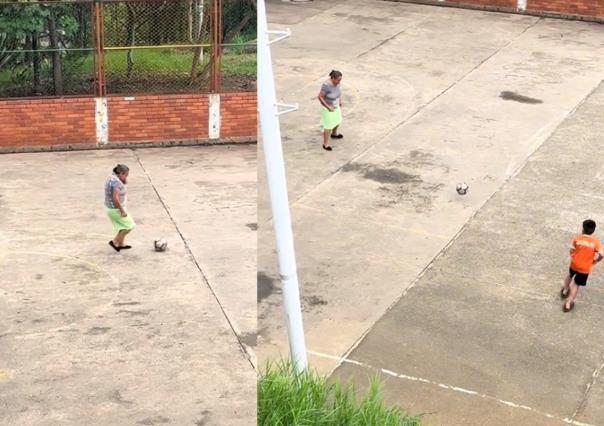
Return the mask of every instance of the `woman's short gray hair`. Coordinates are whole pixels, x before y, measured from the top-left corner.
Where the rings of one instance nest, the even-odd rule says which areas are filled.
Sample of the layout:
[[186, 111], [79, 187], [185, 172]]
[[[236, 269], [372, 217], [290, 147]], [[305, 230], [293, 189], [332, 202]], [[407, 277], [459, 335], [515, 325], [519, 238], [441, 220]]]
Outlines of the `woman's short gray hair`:
[[117, 175], [119, 175], [123, 173], [129, 172], [129, 167], [123, 164], [118, 164], [117, 166], [113, 168], [113, 173]]

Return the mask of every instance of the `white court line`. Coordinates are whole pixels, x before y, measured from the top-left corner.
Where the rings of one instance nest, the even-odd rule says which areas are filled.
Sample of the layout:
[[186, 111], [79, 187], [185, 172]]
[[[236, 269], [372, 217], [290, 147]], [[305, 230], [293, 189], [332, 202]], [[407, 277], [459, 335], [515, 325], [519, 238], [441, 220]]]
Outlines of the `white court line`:
[[368, 369], [377, 370], [387, 375], [398, 378], [427, 384], [455, 392], [475, 396], [480, 398], [494, 401], [501, 404], [515, 408], [526, 410], [552, 419], [556, 419], [575, 426], [595, 426], [589, 424], [583, 423], [567, 418], [561, 419], [551, 414], [537, 410], [528, 406], [501, 399], [474, 391], [459, 387], [445, 384], [437, 382], [427, 379], [394, 372], [383, 368], [377, 368], [365, 363], [349, 359], [322, 353], [310, 350], [307, 350], [308, 353], [319, 357], [338, 361], [339, 364], [346, 363], [356, 365]]
[[588, 395], [592, 387], [601, 373], [604, 368], [604, 363], [597, 368], [595, 370], [592, 374], [592, 382], [588, 383], [584, 392], [582, 401], [581, 402], [571, 417], [571, 419], [574, 419], [580, 412], [583, 408], [586, 401]]
[[[18, 254], [33, 255], [51, 257], [55, 257], [69, 260], [74, 262], [86, 264], [109, 277], [115, 286], [116, 290], [111, 300], [106, 304], [104, 309], [111, 307], [114, 302], [118, 300], [121, 293], [121, 281], [96, 263], [73, 256], [36, 251], [6, 250], [0, 250], [0, 261], [9, 254]], [[29, 338], [47, 334], [66, 329], [68, 329], [76, 324], [76, 320], [72, 322], [53, 329], [17, 336], [15, 338]], [[12, 333], [12, 329], [8, 329], [5, 333]], [[5, 241], [10, 241], [14, 239], [8, 239]]]
[[60, 254], [56, 254], [52, 253], [37, 251], [32, 251], [10, 250], [10, 254], [17, 254], [34, 255], [52, 257], [56, 257], [69, 260], [74, 262], [81, 263], [85, 264], [93, 268], [109, 277], [114, 284], [116, 288], [115, 293], [112, 299], [108, 302], [108, 306], [110, 306], [118, 299], [121, 292], [121, 281], [105, 269], [99, 265], [95, 263], [78, 257]]

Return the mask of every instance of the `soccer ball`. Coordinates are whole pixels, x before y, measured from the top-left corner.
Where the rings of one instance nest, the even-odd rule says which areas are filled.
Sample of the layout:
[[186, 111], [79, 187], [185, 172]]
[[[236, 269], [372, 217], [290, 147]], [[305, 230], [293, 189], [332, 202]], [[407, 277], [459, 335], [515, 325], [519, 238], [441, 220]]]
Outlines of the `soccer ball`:
[[154, 241], [154, 247], [155, 251], [163, 252], [164, 251], [167, 249], [167, 242], [163, 239], [159, 239]]
[[456, 187], [456, 190], [459, 195], [464, 195], [468, 193], [469, 187], [466, 183], [458, 183]]

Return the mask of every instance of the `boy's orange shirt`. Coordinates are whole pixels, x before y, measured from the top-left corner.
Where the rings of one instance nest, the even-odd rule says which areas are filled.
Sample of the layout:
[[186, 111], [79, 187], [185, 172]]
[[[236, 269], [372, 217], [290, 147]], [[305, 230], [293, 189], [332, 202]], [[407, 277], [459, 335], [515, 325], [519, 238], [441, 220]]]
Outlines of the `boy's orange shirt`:
[[579, 235], [573, 239], [571, 246], [574, 250], [571, 256], [571, 268], [577, 272], [587, 274], [591, 273], [595, 254], [602, 251], [601, 243], [594, 237], [587, 235]]

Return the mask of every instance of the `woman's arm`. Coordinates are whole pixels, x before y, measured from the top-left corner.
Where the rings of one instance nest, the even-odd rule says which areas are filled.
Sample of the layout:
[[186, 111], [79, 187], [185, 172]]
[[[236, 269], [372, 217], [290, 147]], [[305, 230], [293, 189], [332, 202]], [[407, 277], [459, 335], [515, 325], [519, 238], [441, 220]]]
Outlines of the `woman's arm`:
[[117, 209], [119, 209], [122, 217], [126, 217], [128, 215], [127, 214], [120, 202], [120, 192], [118, 188], [114, 188], [112, 194], [112, 200]]
[[324, 91], [320, 91], [318, 98], [321, 104], [330, 111], [334, 111], [334, 108], [331, 106], [326, 103], [325, 98], [326, 93]]

